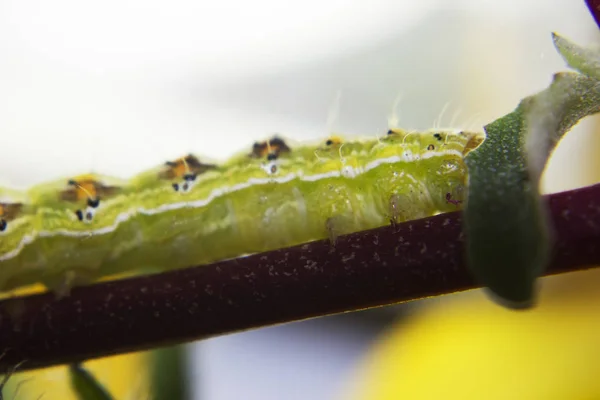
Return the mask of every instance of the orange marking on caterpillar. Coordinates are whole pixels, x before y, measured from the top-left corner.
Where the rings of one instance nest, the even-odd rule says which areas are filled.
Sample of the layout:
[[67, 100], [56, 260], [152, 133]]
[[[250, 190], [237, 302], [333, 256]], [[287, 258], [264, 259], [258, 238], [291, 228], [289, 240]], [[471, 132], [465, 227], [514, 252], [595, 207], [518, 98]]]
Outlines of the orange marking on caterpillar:
[[218, 166], [211, 164], [203, 164], [198, 158], [190, 154], [173, 161], [168, 161], [164, 164], [168, 167], [159, 174], [160, 178], [169, 180], [178, 178], [182, 178], [190, 174], [196, 175], [201, 174], [209, 170], [216, 169]]
[[277, 158], [280, 154], [285, 153], [289, 153], [291, 150], [283, 140], [277, 137], [273, 137], [273, 138], [267, 141], [261, 142], [255, 142], [253, 146], [252, 152], [250, 153], [250, 157], [255, 158], [268, 158], [273, 159]]

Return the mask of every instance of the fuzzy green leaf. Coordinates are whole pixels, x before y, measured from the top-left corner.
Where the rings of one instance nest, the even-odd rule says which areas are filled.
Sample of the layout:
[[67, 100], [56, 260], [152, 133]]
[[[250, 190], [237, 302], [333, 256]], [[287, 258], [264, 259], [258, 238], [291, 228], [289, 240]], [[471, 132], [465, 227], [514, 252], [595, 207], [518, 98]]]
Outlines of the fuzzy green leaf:
[[578, 71], [587, 76], [600, 80], [600, 47], [590, 48], [585, 48], [571, 42], [555, 33], [552, 33], [554, 45], [570, 67]]
[[562, 136], [583, 117], [600, 111], [600, 80], [576, 73], [560, 73], [555, 75], [550, 87], [539, 93], [524, 99], [514, 111], [486, 126], [487, 139], [479, 148], [468, 155], [466, 161], [469, 168], [469, 191], [465, 213], [465, 230], [467, 237], [467, 262], [482, 285], [486, 286], [500, 304], [514, 309], [531, 307], [535, 301], [535, 281], [544, 270], [548, 261], [551, 241], [551, 232], [544, 204], [539, 193], [539, 181], [549, 156]]

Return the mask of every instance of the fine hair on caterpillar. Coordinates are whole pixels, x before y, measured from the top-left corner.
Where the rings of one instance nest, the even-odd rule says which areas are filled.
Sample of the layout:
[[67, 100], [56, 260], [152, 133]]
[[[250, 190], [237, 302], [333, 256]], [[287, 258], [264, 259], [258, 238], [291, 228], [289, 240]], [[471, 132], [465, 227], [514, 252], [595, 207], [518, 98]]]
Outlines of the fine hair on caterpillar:
[[[442, 107], [438, 115], [434, 120], [432, 125], [434, 130], [447, 130], [446, 126], [456, 126], [457, 122], [461, 115], [462, 111], [460, 107], [455, 110], [452, 115], [449, 124], [447, 125], [444, 124], [444, 117], [450, 108], [452, 103], [448, 100]], [[475, 113], [462, 122], [458, 123], [458, 125], [463, 126], [466, 131], [477, 131], [481, 128], [482, 124], [480, 122], [481, 113]], [[398, 126], [396, 125], [389, 125], [392, 126]]]
[[55, 292], [67, 292], [72, 286], [125, 274], [149, 273], [204, 264], [327, 238], [333, 243], [341, 235], [460, 209], [466, 195], [467, 171], [463, 157], [484, 140], [484, 134], [457, 130], [406, 131], [393, 126], [385, 135], [373, 135], [363, 138], [346, 138], [336, 135], [315, 143], [293, 144], [279, 134], [253, 144], [250, 150], [234, 156], [222, 163], [210, 163], [200, 156], [189, 154], [177, 159], [164, 161], [158, 166], [126, 180], [95, 174], [85, 174], [34, 186], [25, 192], [0, 188], [0, 291], [6, 291], [39, 282]]

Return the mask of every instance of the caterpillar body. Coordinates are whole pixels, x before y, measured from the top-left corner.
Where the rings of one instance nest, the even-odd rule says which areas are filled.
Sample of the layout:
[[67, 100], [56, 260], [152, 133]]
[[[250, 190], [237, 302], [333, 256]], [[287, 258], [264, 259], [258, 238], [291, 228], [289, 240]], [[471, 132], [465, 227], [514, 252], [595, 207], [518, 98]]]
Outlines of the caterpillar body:
[[411, 132], [395, 129], [380, 137], [345, 140], [337, 136], [320, 143], [291, 146], [288, 141], [277, 136], [254, 145], [249, 153], [240, 154], [223, 163], [208, 163], [191, 154], [125, 180], [94, 174], [83, 175], [36, 186], [23, 192], [0, 188], [0, 292], [40, 282], [50, 289], [62, 293], [76, 284], [91, 282], [116, 275], [163, 271], [222, 260], [327, 238], [335, 242], [336, 236], [459, 209], [466, 196], [467, 172], [463, 157], [485, 140], [482, 133], [445, 130]]

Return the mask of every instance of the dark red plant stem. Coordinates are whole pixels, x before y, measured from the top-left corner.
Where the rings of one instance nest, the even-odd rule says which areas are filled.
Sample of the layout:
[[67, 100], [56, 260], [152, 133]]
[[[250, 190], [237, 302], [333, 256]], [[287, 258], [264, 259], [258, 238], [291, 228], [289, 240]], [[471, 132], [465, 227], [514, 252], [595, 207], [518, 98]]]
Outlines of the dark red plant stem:
[[[57, 301], [50, 293], [0, 301], [0, 353], [6, 352], [0, 360], [0, 372], [24, 360], [20, 369], [32, 369], [195, 340], [285, 322], [384, 305], [473, 288], [477, 286], [463, 262], [463, 239], [460, 212], [425, 219], [340, 237], [333, 249], [327, 240], [205, 266], [77, 288], [66, 298]], [[549, 196], [549, 203], [557, 234], [552, 263], [547, 273], [553, 274], [584, 269], [600, 264], [600, 184], [590, 187]]]
[[586, 3], [589, 9], [599, 28], [600, 28], [600, 0], [586, 0]]

